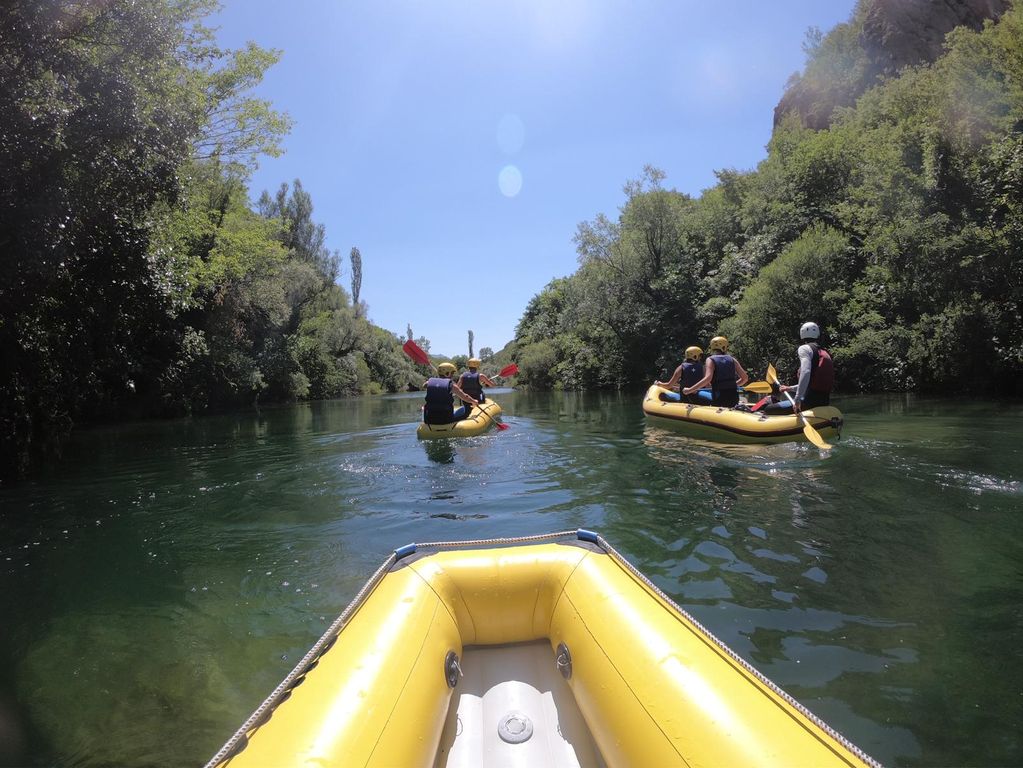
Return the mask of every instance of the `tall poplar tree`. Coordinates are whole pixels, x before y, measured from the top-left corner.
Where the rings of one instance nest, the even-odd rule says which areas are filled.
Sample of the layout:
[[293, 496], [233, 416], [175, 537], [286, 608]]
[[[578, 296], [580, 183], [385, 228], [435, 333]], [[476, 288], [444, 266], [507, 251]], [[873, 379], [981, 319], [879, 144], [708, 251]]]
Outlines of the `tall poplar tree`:
[[360, 297], [362, 277], [362, 258], [358, 247], [353, 247], [350, 252], [351, 272], [351, 284], [353, 305], [358, 313]]

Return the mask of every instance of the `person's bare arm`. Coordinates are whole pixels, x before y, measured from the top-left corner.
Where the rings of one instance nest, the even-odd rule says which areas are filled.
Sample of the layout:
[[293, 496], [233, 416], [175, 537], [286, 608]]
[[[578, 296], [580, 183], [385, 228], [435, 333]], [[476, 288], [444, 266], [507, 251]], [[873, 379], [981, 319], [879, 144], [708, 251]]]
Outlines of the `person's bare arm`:
[[735, 360], [734, 362], [736, 370], [739, 374], [737, 378], [737, 386], [743, 386], [749, 381], [749, 377], [747, 373], [738, 361], [739, 360]]
[[682, 373], [682, 366], [680, 365], [675, 370], [671, 378], [667, 382], [655, 381], [655, 385], [668, 389], [674, 389], [678, 386]]

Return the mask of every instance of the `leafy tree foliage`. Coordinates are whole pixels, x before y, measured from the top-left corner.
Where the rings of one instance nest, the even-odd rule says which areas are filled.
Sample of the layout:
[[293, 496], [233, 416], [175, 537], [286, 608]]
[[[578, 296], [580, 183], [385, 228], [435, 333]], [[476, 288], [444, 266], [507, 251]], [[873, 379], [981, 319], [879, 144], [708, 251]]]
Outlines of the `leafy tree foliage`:
[[31, 449], [49, 450], [80, 414], [107, 412], [129, 388], [131, 372], [143, 363], [146, 353], [169, 344], [161, 279], [148, 260], [149, 212], [160, 202], [173, 202], [178, 193], [177, 169], [190, 158], [194, 142], [206, 130], [205, 116], [217, 110], [214, 95], [224, 102], [238, 96], [235, 90], [212, 94], [203, 87], [219, 57], [204, 33], [189, 22], [211, 9], [210, 3], [146, 1], [86, 4], [16, 0], [0, 6], [0, 236], [5, 279], [0, 287], [0, 352], [4, 374], [0, 396], [0, 431], [5, 437], [1, 463], [18, 471], [24, 467]]
[[324, 227], [312, 220], [313, 202], [298, 180], [261, 199], [255, 211], [248, 204], [247, 177], [260, 154], [276, 154], [291, 121], [248, 93], [279, 56], [252, 44], [239, 51], [221, 51], [201, 20], [217, 9], [214, 0], [108, 0], [81, 4], [57, 0], [10, 0], [0, 5], [0, 261], [5, 277], [0, 286], [0, 475], [23, 475], [33, 457], [54, 452], [75, 423], [98, 417], [186, 413], [261, 401], [404, 389], [422, 379], [399, 349], [401, 340], [366, 321], [364, 308], [335, 283], [340, 275], [339, 256], [326, 248]]
[[355, 307], [358, 308], [360, 304], [360, 298], [362, 279], [362, 258], [361, 253], [357, 247], [353, 247], [350, 252], [352, 301]]
[[762, 371], [768, 361], [792, 370], [798, 325], [810, 318], [821, 324], [834, 354], [841, 388], [947, 390], [970, 386], [987, 393], [1018, 393], [1023, 369], [1023, 340], [1020, 333], [1023, 275], [1023, 4], [1014, 4], [999, 21], [978, 30], [960, 27], [948, 35], [944, 55], [896, 73], [886, 69], [884, 52], [860, 48], [870, 4], [859, 3], [847, 25], [807, 38], [807, 69], [790, 83], [790, 93], [801, 100], [798, 110], [779, 120], [764, 159], [753, 172], [719, 171], [718, 184], [694, 199], [663, 187], [664, 173], [649, 167], [625, 188], [625, 202], [615, 220], [602, 214], [580, 225], [576, 239], [580, 265], [574, 274], [551, 283], [529, 302], [516, 330], [515, 353], [523, 382], [536, 387], [592, 387], [647, 382], [677, 366], [683, 348], [723, 331], [749, 371]]

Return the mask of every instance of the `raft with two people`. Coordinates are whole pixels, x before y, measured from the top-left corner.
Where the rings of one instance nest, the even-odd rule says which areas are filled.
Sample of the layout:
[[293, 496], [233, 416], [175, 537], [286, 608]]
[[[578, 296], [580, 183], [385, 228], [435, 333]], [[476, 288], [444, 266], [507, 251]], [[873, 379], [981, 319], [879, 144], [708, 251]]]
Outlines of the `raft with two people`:
[[456, 421], [439, 424], [428, 423], [424, 421], [417, 426], [417, 437], [421, 439], [450, 438], [455, 437], [467, 437], [482, 434], [492, 427], [507, 428], [507, 425], [502, 424], [499, 420], [502, 410], [499, 404], [489, 398], [472, 407], [468, 415]]
[[877, 762], [763, 675], [687, 613], [596, 533], [581, 530], [518, 538], [408, 545], [394, 551], [294, 668], [207, 764], [207, 768], [280, 765], [351, 766], [659, 766], [878, 766]]
[[[463, 380], [469, 378], [475, 386], [465, 393], [477, 400], [475, 404], [468, 402], [456, 410], [452, 390], [459, 395], [461, 390], [453, 386], [450, 378], [457, 370], [453, 363], [444, 362], [435, 368], [438, 377], [431, 377], [427, 382], [426, 401], [423, 420], [417, 428], [417, 438], [424, 439], [467, 437], [482, 434], [495, 425], [501, 431], [509, 428], [499, 420], [502, 413], [501, 405], [484, 396], [480, 379], [481, 375], [476, 370], [480, 364], [480, 359], [472, 358], [470, 362], [470, 372], [463, 374]], [[434, 368], [427, 354], [410, 339], [403, 346], [403, 350], [412, 360], [425, 367]], [[519, 371], [514, 363], [504, 367], [495, 377], [502, 378], [514, 375]]]

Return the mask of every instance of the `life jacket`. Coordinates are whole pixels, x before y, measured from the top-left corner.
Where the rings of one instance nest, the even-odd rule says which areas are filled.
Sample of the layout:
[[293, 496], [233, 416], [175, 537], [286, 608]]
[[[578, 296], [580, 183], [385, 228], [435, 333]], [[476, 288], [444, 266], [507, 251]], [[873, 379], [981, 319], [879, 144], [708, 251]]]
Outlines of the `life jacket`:
[[694, 385], [702, 379], [704, 375], [704, 366], [702, 362], [692, 362], [686, 361], [682, 363], [682, 377], [680, 387], [683, 388], [689, 387]]
[[711, 386], [713, 398], [716, 402], [719, 393], [732, 392], [737, 391], [737, 379], [734, 359], [729, 354], [714, 354], [709, 357], [714, 361], [714, 371]]
[[446, 424], [454, 421], [454, 399], [451, 391], [453, 382], [445, 377], [431, 377], [427, 382], [425, 399], [424, 422], [434, 424]]
[[816, 392], [828, 393], [832, 391], [834, 383], [834, 375], [833, 362], [829, 352], [821, 347], [816, 343], [809, 344], [813, 354], [811, 362], [809, 389]]
[[462, 374], [462, 378], [461, 389], [468, 395], [477, 400], [481, 399], [483, 392], [483, 388], [480, 382], [480, 375], [478, 371], [468, 371]]

